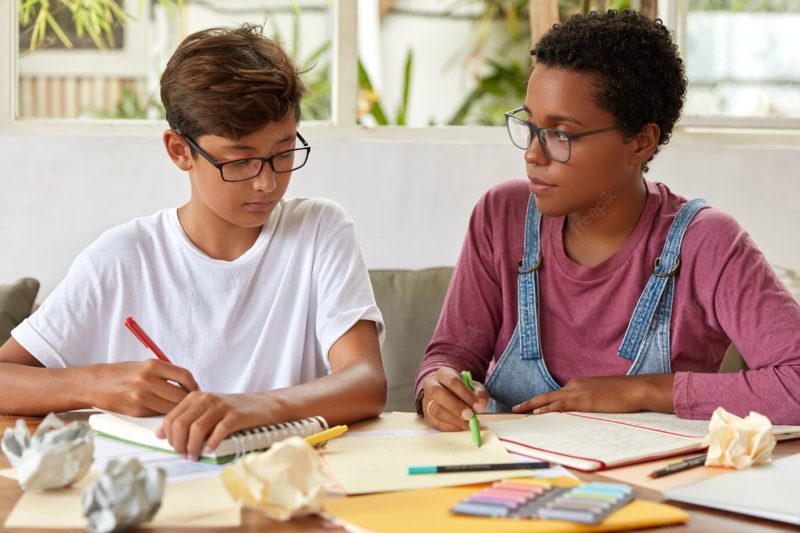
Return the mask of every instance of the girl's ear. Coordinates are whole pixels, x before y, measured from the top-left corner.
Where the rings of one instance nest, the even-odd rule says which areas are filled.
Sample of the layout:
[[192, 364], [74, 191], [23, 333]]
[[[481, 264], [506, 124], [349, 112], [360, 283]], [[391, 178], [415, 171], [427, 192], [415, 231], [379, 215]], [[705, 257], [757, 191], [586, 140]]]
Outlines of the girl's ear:
[[660, 136], [660, 128], [654, 123], [648, 123], [641, 132], [637, 133], [630, 142], [629, 164], [632, 166], [638, 166], [647, 162], [653, 155], [657, 149]]
[[194, 161], [190, 148], [184, 138], [174, 130], [168, 128], [163, 135], [163, 141], [169, 157], [175, 163], [177, 167], [184, 171], [188, 171], [192, 169]]

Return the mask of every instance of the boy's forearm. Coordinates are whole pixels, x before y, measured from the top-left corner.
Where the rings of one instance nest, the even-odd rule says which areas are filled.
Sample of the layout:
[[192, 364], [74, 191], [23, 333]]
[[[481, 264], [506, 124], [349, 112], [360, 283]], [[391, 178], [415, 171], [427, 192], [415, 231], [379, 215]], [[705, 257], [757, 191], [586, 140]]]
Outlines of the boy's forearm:
[[60, 412], [83, 408], [91, 407], [89, 371], [88, 367], [59, 369], [35, 367], [12, 363], [0, 363], [0, 399], [0, 413], [24, 416], [43, 416], [50, 412]]
[[386, 379], [382, 370], [373, 368], [368, 365], [354, 365], [318, 379], [297, 386], [254, 394], [258, 399], [264, 401], [266, 423], [294, 420], [316, 415], [323, 416], [330, 425], [347, 424], [377, 416], [383, 411], [386, 399]]

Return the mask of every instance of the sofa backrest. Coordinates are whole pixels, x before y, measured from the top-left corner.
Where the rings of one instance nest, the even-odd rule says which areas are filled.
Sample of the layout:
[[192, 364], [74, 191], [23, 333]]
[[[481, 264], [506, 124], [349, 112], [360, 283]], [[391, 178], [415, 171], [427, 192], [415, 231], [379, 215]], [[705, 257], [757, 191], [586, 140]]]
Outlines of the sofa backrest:
[[36, 279], [30, 278], [22, 278], [10, 285], [0, 284], [0, 346], [7, 341], [11, 334], [11, 330], [31, 314], [40, 285]]
[[377, 303], [382, 312], [386, 328], [386, 336], [382, 351], [384, 368], [388, 383], [388, 394], [385, 411], [414, 411], [413, 389], [416, 372], [435, 328], [453, 270], [450, 266], [417, 270], [370, 270], [370, 276]]

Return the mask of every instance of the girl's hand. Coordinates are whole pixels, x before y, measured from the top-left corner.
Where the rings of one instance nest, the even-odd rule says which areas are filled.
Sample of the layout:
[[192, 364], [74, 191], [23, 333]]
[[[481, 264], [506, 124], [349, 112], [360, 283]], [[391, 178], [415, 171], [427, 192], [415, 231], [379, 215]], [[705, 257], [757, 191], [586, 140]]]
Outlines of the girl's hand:
[[573, 379], [559, 390], [538, 395], [513, 407], [514, 413], [526, 413], [541, 414], [551, 412], [573, 411], [621, 413], [625, 412], [652, 411], [673, 413], [672, 388], [675, 374], [649, 374], [637, 376], [615, 376]]
[[468, 421], [474, 412], [479, 413], [485, 409], [489, 400], [489, 395], [485, 388], [478, 382], [473, 382], [474, 390], [470, 390], [464, 383], [457, 371], [451, 368], [441, 367], [426, 380], [423, 387], [424, 393], [422, 404], [424, 419], [429, 426], [440, 431], [461, 431], [469, 428]]

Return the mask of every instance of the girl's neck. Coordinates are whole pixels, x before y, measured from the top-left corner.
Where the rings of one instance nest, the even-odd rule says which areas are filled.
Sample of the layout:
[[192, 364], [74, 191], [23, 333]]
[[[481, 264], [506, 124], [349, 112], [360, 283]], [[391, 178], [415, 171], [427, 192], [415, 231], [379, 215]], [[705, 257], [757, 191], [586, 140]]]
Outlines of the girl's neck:
[[565, 254], [578, 264], [589, 267], [594, 266], [614, 255], [625, 243], [636, 227], [646, 204], [647, 188], [643, 178], [631, 183], [630, 187], [610, 191], [600, 196], [597, 202], [587, 209], [570, 213], [565, 220], [563, 240]]

